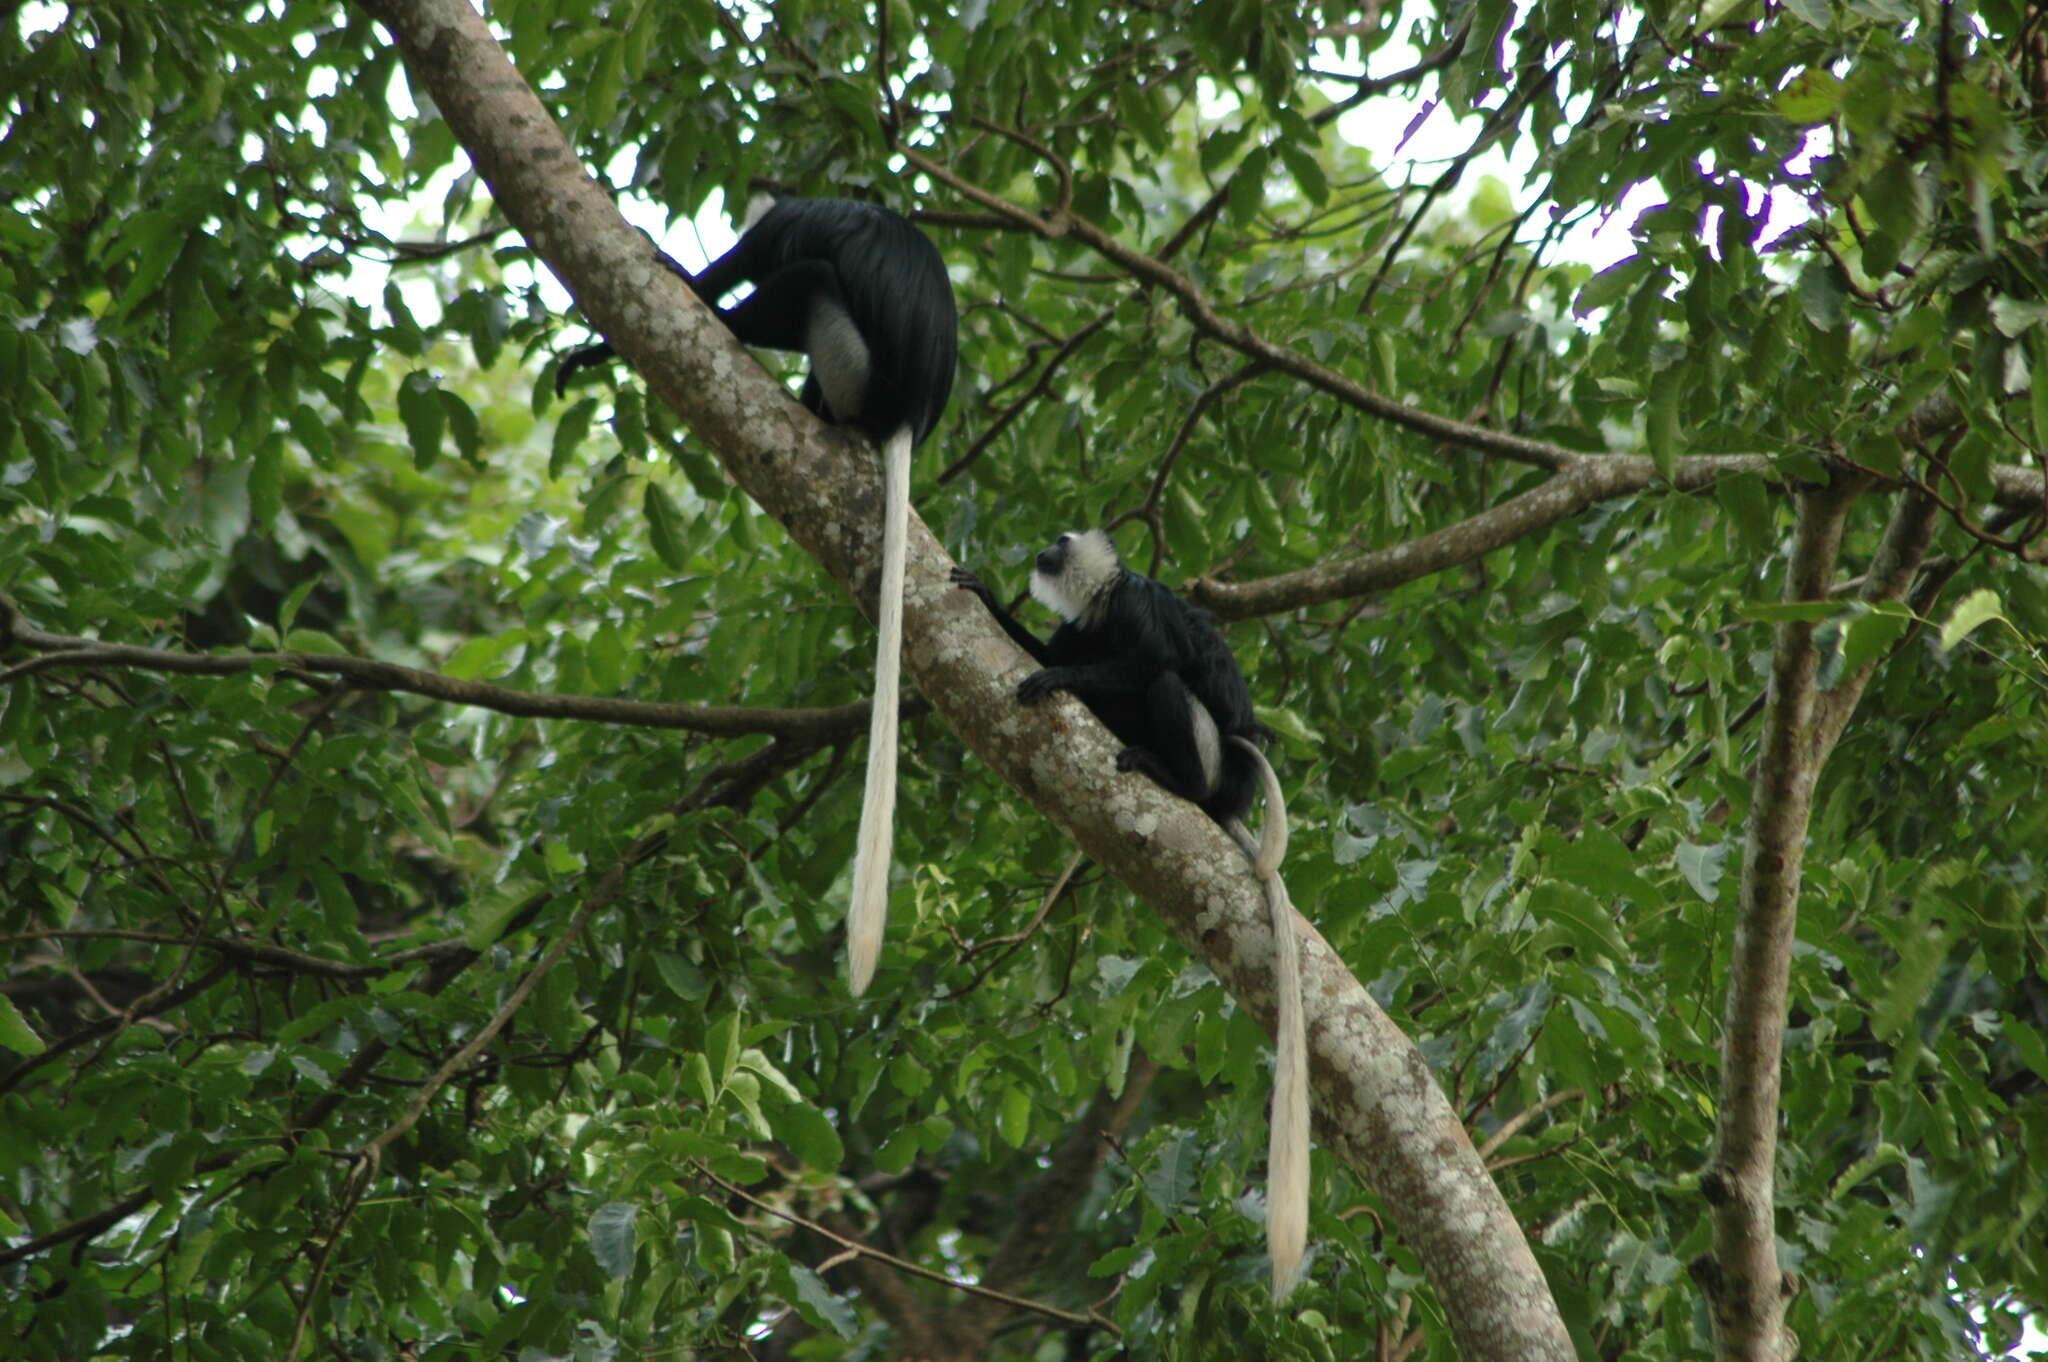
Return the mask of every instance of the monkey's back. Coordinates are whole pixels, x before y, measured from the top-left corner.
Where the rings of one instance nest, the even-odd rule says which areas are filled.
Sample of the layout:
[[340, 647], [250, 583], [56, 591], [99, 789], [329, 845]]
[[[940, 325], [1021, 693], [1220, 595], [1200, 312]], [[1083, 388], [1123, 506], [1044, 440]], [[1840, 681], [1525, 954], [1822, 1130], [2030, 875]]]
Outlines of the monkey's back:
[[948, 401], [956, 367], [957, 317], [950, 281], [937, 247], [905, 217], [883, 206], [851, 199], [781, 199], [701, 276], [708, 297], [716, 298], [740, 282], [757, 283], [791, 264], [818, 259], [832, 265], [850, 318], [869, 348], [872, 367], [859, 428], [879, 441], [906, 424], [912, 428], [914, 442], [921, 442], [937, 423]]
[[[1248, 684], [1212, 616], [1154, 579], [1126, 569], [1097, 617], [1086, 629], [1072, 622], [1062, 624], [1048, 642], [1049, 666], [1070, 666], [1117, 661], [1140, 664], [1155, 673], [1172, 671], [1208, 711], [1224, 741], [1218, 786], [1199, 806], [1219, 823], [1241, 820], [1250, 809], [1261, 779], [1253, 757], [1227, 739], [1238, 736], [1260, 744], [1271, 732], [1255, 718]], [[1146, 698], [1142, 690], [1130, 695], [1102, 696], [1088, 702], [1092, 711], [1125, 745], [1154, 750]]]

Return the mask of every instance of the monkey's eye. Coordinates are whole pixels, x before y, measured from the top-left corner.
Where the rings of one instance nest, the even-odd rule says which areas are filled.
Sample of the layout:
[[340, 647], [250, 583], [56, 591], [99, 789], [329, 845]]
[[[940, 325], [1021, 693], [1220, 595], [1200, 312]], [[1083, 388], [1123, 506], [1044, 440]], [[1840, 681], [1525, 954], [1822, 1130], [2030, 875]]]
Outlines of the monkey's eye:
[[1074, 537], [1071, 532], [1067, 532], [1059, 534], [1056, 544], [1063, 546], [1070, 542]]

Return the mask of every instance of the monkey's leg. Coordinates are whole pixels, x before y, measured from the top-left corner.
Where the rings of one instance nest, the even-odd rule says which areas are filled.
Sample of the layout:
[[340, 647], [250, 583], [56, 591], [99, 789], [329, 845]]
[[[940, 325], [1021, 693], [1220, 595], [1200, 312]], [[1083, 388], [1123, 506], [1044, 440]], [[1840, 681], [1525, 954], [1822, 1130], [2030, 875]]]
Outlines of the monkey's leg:
[[1221, 740], [1212, 716], [1174, 672], [1163, 672], [1154, 679], [1145, 695], [1146, 737], [1142, 745], [1127, 746], [1118, 756], [1119, 770], [1140, 771], [1171, 792], [1198, 804], [1214, 792], [1222, 772]]
[[[680, 275], [744, 345], [795, 352], [811, 352], [814, 314], [821, 305], [836, 319], [847, 316], [837, 277], [829, 263], [821, 260], [801, 261], [774, 273], [755, 287], [745, 300], [730, 308], [718, 307], [718, 298], [744, 280], [739, 273], [747, 264], [738, 247], [695, 278], [664, 253], [660, 258], [667, 267]], [[615, 358], [616, 353], [607, 342], [571, 351], [557, 371], [555, 388], [559, 396], [574, 373]], [[816, 355], [812, 373], [805, 385], [804, 405], [815, 412], [826, 412], [822, 399], [831, 395], [819, 389]], [[860, 385], [865, 384], [865, 343], [860, 341]]]
[[739, 340], [750, 346], [803, 352], [809, 348], [809, 328], [814, 305], [822, 300], [844, 312], [844, 302], [835, 270], [824, 260], [802, 260], [785, 267], [759, 281], [747, 297], [730, 308], [718, 308], [719, 315]]
[[[801, 260], [765, 278], [743, 302], [720, 314], [737, 337], [747, 345], [806, 352], [811, 362], [802, 397], [806, 406], [836, 422], [861, 424], [868, 407], [872, 359], [870, 344], [848, 309], [834, 268], [823, 260]], [[890, 432], [869, 429], [872, 437], [884, 440]]]

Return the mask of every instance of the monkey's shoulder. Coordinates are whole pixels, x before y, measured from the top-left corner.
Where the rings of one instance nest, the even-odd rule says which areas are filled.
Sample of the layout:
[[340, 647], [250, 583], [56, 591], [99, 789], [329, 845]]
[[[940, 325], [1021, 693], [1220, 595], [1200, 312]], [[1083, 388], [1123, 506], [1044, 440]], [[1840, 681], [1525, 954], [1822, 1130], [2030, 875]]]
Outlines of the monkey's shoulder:
[[1130, 626], [1157, 639], [1153, 646], [1182, 678], [1227, 735], [1252, 736], [1265, 731], [1254, 716], [1248, 683], [1212, 614], [1153, 579], [1132, 574], [1145, 588], [1130, 596]]

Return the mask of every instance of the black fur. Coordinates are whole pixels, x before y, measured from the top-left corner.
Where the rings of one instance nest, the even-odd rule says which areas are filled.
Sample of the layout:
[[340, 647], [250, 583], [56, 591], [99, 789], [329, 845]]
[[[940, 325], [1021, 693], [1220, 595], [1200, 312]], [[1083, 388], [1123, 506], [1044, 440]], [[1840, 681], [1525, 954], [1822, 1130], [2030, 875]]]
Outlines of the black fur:
[[[827, 419], [854, 425], [878, 442], [908, 424], [918, 444], [935, 428], [949, 397], [955, 371], [957, 316], [950, 282], [937, 249], [911, 222], [889, 209], [852, 199], [785, 199], [776, 203], [729, 251], [694, 278], [663, 256], [745, 345], [805, 352], [812, 309], [827, 300], [843, 308], [869, 349], [869, 367], [858, 411], [830, 412], [816, 371], [817, 356], [801, 393], [805, 406]], [[557, 392], [574, 372], [612, 357], [611, 346], [600, 344], [571, 353], [557, 370]], [[755, 286], [748, 298], [730, 308], [718, 306], [724, 295], [743, 283]]]
[[[1220, 825], [1243, 820], [1261, 780], [1254, 756], [1228, 740], [1235, 736], [1262, 743], [1272, 732], [1255, 719], [1247, 682], [1211, 616], [1157, 581], [1121, 566], [1080, 618], [1065, 620], [1044, 643], [1022, 626], [971, 571], [954, 568], [954, 584], [978, 595], [1012, 639], [1042, 666], [1018, 686], [1019, 702], [1031, 704], [1060, 689], [1076, 695], [1125, 746], [1118, 756], [1119, 770], [1140, 770], [1164, 788], [1197, 804]], [[1204, 706], [1218, 729], [1221, 771], [1213, 788], [1204, 777], [1195, 746], [1190, 702]], [[1068, 536], [1038, 555], [1040, 572], [1057, 576], [1063, 566]]]
[[[1276, 1063], [1268, 1164], [1267, 1237], [1274, 1299], [1283, 1299], [1297, 1282], [1304, 1262], [1309, 1218], [1310, 1129], [1308, 1057], [1296, 915], [1279, 870], [1287, 842], [1287, 818], [1278, 781], [1257, 745], [1271, 733], [1253, 717], [1248, 685], [1211, 617], [1154, 580], [1125, 568], [1105, 534], [1066, 534], [1038, 556], [1032, 592], [1065, 619], [1044, 643], [1021, 626], [972, 572], [955, 567], [952, 581], [979, 597], [1014, 641], [1041, 665], [1017, 688], [1019, 701], [1030, 704], [1059, 689], [1075, 694], [1125, 744], [1116, 761], [1120, 770], [1140, 770], [1171, 792], [1196, 803], [1232, 837], [1259, 876], [1271, 923], [1275, 955]], [[1261, 838], [1254, 842], [1242, 822], [1259, 787], [1267, 798]], [[1214, 749], [1206, 770], [1203, 748]]]

